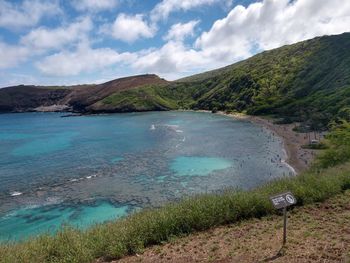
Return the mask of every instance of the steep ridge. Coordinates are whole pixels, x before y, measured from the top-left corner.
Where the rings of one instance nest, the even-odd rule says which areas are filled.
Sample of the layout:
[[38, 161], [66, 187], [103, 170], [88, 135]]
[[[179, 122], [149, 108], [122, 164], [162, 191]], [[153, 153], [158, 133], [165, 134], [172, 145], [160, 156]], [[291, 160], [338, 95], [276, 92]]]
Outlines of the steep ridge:
[[[37, 111], [73, 111], [86, 113], [90, 111], [88, 107], [110, 95], [116, 92], [124, 91], [150, 84], [159, 85], [169, 83], [165, 80], [160, 78], [156, 75], [152, 74], [148, 74], [144, 75], [140, 75], [122, 78], [114, 80], [102, 84], [94, 85], [96, 84], [69, 86], [44, 86], [22, 85], [0, 89], [0, 112], [14, 112]], [[99, 111], [98, 107], [95, 111]]]
[[69, 88], [63, 87], [47, 87], [29, 86], [22, 85], [18, 86], [10, 87], [0, 89], [0, 112], [17, 112], [34, 111], [36, 108], [60, 104], [63, 99], [71, 92]]
[[46, 106], [53, 104], [65, 105], [74, 111], [86, 113], [143, 111], [179, 109], [197, 109], [245, 112], [252, 115], [271, 114], [282, 118], [282, 122], [300, 121], [305, 123], [313, 129], [322, 129], [326, 127], [330, 120], [339, 117], [350, 120], [350, 32], [339, 35], [320, 37], [260, 53], [248, 59], [223, 68], [170, 82], [151, 74], [128, 77], [115, 80], [98, 85], [87, 85], [75, 87], [59, 87], [53, 88], [43, 87], [39, 89], [32, 86], [14, 87], [0, 90], [0, 111], [10, 111], [14, 112], [30, 110], [41, 105]]
[[104, 109], [102, 104], [93, 105], [97, 102], [105, 98], [114, 93], [125, 91], [135, 88], [140, 87], [147, 85], [163, 85], [169, 83], [165, 80], [160, 78], [156, 75], [152, 74], [144, 74], [146, 75], [141, 75], [122, 78], [110, 81], [102, 84], [86, 87], [80, 87], [73, 90], [65, 99], [65, 103], [71, 105], [75, 111], [80, 111], [84, 112], [89, 111], [92, 109], [95, 111], [103, 111]]
[[[112, 112], [177, 109], [197, 109], [245, 112], [252, 115], [271, 114], [282, 118], [282, 122], [302, 121], [313, 129], [325, 129], [330, 120], [338, 117], [350, 119], [350, 33], [340, 35], [320, 37], [268, 51], [263, 52], [248, 59], [223, 68], [188, 77], [165, 85], [150, 85], [131, 90], [117, 92], [98, 102], [99, 109]], [[94, 106], [89, 109], [94, 111]]]
[[261, 53], [246, 60], [221, 69], [204, 73], [180, 80], [183, 83], [201, 86], [203, 91], [191, 107], [210, 110], [222, 110], [245, 111], [249, 114], [275, 114], [297, 120], [317, 119], [319, 123], [328, 123], [329, 119], [336, 115], [350, 116], [350, 34], [346, 33], [341, 35], [321, 37]]

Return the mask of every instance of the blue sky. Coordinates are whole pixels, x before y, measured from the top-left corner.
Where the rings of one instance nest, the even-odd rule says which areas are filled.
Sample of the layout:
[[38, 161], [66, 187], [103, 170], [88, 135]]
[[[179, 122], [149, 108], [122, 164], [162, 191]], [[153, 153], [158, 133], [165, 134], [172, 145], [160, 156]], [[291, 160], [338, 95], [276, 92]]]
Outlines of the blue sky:
[[106, 0], [0, 0], [0, 87], [19, 84], [33, 84], [50, 85], [57, 84], [98, 83], [124, 76], [148, 73], [155, 73], [167, 79], [172, 80], [196, 73], [227, 65], [249, 57], [258, 52], [322, 35], [337, 34], [350, 31], [350, 1], [340, 0], [265, 0], [261, 1], [249, 0]]

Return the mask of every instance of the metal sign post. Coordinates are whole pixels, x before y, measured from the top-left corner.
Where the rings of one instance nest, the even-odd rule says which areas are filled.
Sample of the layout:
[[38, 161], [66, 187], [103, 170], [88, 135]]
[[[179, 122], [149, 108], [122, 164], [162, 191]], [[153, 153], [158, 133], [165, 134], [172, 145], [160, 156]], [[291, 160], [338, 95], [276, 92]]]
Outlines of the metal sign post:
[[284, 247], [286, 243], [286, 239], [287, 233], [286, 235], [287, 223], [287, 207], [285, 207], [283, 208], [284, 220], [283, 235], [283, 245]]
[[287, 192], [283, 193], [270, 197], [270, 199], [273, 205], [276, 209], [283, 209], [284, 222], [283, 231], [283, 243], [282, 248], [285, 246], [287, 238], [287, 207], [292, 205], [296, 204], [296, 199], [291, 192]]

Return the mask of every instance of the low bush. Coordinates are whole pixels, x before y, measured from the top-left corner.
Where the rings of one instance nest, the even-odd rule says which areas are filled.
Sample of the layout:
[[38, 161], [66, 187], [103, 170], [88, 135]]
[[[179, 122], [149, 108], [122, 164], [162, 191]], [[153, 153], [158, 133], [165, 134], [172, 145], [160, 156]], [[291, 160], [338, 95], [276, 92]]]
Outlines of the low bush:
[[332, 124], [331, 132], [326, 136], [326, 141], [329, 145], [329, 149], [323, 152], [323, 154], [318, 157], [317, 161], [317, 165], [323, 168], [331, 167], [345, 162], [350, 160], [350, 123], [344, 120]]
[[328, 148], [328, 146], [326, 144], [322, 143], [317, 143], [315, 144], [307, 144], [302, 146], [303, 149], [308, 149], [319, 150], [323, 150]]

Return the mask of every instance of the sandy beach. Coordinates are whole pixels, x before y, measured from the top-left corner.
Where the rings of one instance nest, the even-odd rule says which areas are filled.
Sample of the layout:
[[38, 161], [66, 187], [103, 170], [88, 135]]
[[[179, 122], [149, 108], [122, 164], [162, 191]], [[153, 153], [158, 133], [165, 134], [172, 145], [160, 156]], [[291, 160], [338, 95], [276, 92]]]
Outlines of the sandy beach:
[[[275, 124], [273, 119], [269, 119], [264, 117], [259, 116], [255, 116], [238, 113], [227, 113], [219, 111], [214, 114], [225, 115], [237, 119], [246, 120], [252, 122], [265, 128], [271, 131], [273, 135], [278, 137], [282, 139], [285, 151], [286, 151], [287, 157], [284, 161], [295, 171], [296, 175], [305, 170], [310, 166], [314, 159], [318, 150], [304, 149], [301, 146], [309, 144], [309, 133], [302, 133], [293, 131], [293, 128], [299, 123], [285, 124]], [[204, 112], [211, 113], [211, 111], [205, 110], [181, 110], [185, 111]], [[311, 139], [314, 139], [313, 134], [310, 134]]]
[[[243, 119], [257, 124], [268, 129], [272, 132], [274, 136], [280, 137], [283, 141], [285, 150], [287, 154], [287, 159], [284, 161], [287, 163], [293, 168], [297, 174], [307, 169], [310, 165], [314, 159], [317, 151], [309, 149], [303, 149], [301, 145], [305, 145], [309, 143], [309, 137], [308, 133], [301, 133], [293, 131], [293, 128], [297, 125], [296, 123], [290, 124], [274, 124], [272, 119], [268, 119], [263, 117], [244, 115], [245, 114], [227, 114], [223, 112], [218, 112], [218, 114], [222, 114], [228, 116], [238, 119]], [[313, 135], [310, 137], [313, 138]]]

